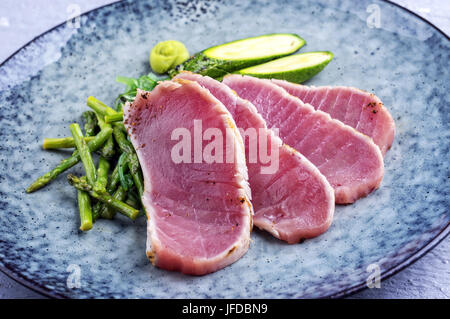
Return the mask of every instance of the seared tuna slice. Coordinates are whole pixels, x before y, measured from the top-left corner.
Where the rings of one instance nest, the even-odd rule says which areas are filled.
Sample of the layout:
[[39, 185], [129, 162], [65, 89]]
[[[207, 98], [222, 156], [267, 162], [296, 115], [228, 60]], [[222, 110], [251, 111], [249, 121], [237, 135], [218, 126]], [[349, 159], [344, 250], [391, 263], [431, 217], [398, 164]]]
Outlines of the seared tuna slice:
[[[154, 265], [164, 269], [178, 271], [188, 274], [201, 275], [216, 271], [238, 260], [248, 250], [252, 225], [252, 207], [250, 203], [250, 191], [248, 185], [243, 142], [232, 118], [226, 108], [205, 89], [195, 82], [182, 80], [176, 82], [168, 81], [160, 83], [152, 92], [139, 91], [133, 103], [124, 106], [124, 122], [137, 153], [144, 177], [145, 191], [142, 200], [148, 217], [147, 236], [147, 254]], [[189, 135], [195, 139], [195, 121], [202, 124], [202, 134], [209, 128], [227, 137], [221, 148], [215, 150], [223, 152], [223, 157], [229, 156], [228, 160], [210, 162], [202, 153], [210, 142], [200, 138], [200, 151], [193, 140], [186, 139]], [[180, 136], [189, 141], [182, 152], [175, 146], [183, 141]], [[190, 149], [192, 154], [186, 153]]]
[[330, 115], [321, 111], [316, 111], [312, 106], [289, 94], [282, 88], [268, 80], [238, 75], [229, 75], [224, 78], [223, 82], [236, 92], [239, 96], [252, 102], [265, 120], [269, 128], [278, 128], [280, 136], [283, 142], [295, 148], [315, 165], [328, 180], [334, 189], [336, 203], [342, 204], [351, 203], [378, 188], [384, 175], [383, 159], [380, 150], [371, 139], [339, 121], [331, 119]]
[[[268, 129], [264, 120], [258, 112], [253, 104], [240, 98], [227, 86], [209, 77], [191, 73], [183, 72], [175, 77], [198, 82], [202, 86], [206, 88], [227, 107], [240, 131], [244, 141], [250, 186], [252, 191], [252, 201], [255, 212], [254, 223], [258, 228], [268, 231], [274, 236], [289, 243], [295, 243], [305, 238], [315, 237], [326, 231], [332, 222], [334, 210], [334, 192], [326, 179], [315, 166], [295, 150], [282, 143], [272, 130]], [[260, 156], [250, 155], [251, 149], [260, 151], [262, 145], [258, 141], [265, 141], [270, 154], [277, 154], [273, 160], [279, 162], [271, 163], [273, 170], [268, 169], [271, 165], [262, 163]]]
[[393, 142], [395, 131], [395, 124], [390, 113], [377, 96], [373, 94], [351, 87], [331, 87], [327, 86], [319, 87], [301, 85], [279, 80], [271, 80], [276, 84], [285, 89], [288, 93], [297, 97], [305, 103], [311, 104], [316, 110], [320, 110], [329, 114], [333, 118], [339, 120], [360, 132], [372, 138], [374, 142], [378, 145], [383, 155], [389, 150]]

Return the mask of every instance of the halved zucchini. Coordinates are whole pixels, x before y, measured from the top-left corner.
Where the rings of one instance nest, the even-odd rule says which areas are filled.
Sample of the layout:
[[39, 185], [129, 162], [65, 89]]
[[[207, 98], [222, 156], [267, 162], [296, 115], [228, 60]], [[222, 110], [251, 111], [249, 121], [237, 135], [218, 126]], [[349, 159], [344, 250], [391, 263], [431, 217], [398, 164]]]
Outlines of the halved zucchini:
[[321, 71], [333, 58], [333, 53], [326, 51], [322, 51], [318, 52], [310, 52], [292, 55], [274, 60], [266, 63], [242, 69], [234, 73], [253, 76], [260, 78], [272, 78], [286, 80], [291, 82], [300, 83], [309, 79]]
[[305, 44], [305, 40], [295, 34], [270, 34], [266, 35], [239, 40], [212, 47], [197, 53], [188, 60], [168, 72], [171, 77], [183, 70], [189, 71], [216, 78], [220, 78], [229, 73], [245, 68], [256, 65], [284, 56], [294, 53]]

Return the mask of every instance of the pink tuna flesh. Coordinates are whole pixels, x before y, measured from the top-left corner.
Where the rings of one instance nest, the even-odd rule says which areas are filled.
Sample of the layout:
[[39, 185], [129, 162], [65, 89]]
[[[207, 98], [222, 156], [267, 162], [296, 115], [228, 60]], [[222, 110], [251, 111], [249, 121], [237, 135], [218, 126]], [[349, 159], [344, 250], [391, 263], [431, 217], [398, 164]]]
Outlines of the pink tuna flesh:
[[278, 128], [280, 136], [283, 141], [297, 150], [313, 163], [328, 180], [334, 189], [336, 203], [342, 204], [351, 203], [378, 188], [384, 175], [383, 159], [380, 150], [371, 139], [339, 121], [331, 119], [329, 114], [315, 110], [311, 105], [303, 103], [300, 99], [289, 94], [283, 89], [269, 80], [255, 78], [250, 76], [230, 75], [224, 78], [223, 82], [236, 92], [240, 97], [248, 100], [253, 103], [266, 122], [269, 128]]
[[[227, 109], [205, 89], [195, 82], [180, 80], [176, 82], [168, 81], [160, 83], [152, 92], [139, 91], [133, 103], [124, 106], [124, 122], [137, 153], [144, 177], [145, 191], [142, 200], [146, 210], [148, 219], [147, 236], [147, 255], [156, 266], [169, 270], [179, 271], [188, 274], [201, 275], [215, 271], [232, 263], [241, 257], [248, 249], [252, 224], [251, 218], [252, 212], [242, 140]], [[187, 129], [194, 137], [193, 120], [201, 120], [203, 131], [209, 128], [219, 129], [225, 135], [230, 128], [233, 135], [223, 146], [223, 156], [232, 151], [233, 163], [194, 163], [194, 152], [192, 152], [191, 163], [176, 163], [171, 153], [174, 146], [181, 141], [171, 139], [173, 131], [180, 128]], [[203, 149], [208, 141], [203, 141]], [[192, 140], [191, 148], [194, 149]]]
[[245, 147], [250, 186], [252, 191], [252, 201], [255, 212], [254, 223], [258, 228], [268, 231], [276, 237], [289, 243], [296, 243], [303, 239], [318, 236], [327, 230], [332, 221], [334, 210], [334, 192], [326, 179], [314, 165], [298, 152], [282, 143], [272, 130], [268, 129], [264, 120], [258, 112], [253, 104], [240, 98], [227, 86], [209, 77], [187, 72], [183, 72], [175, 77], [198, 82], [202, 86], [206, 88], [227, 107], [241, 132], [253, 128], [256, 133], [253, 137], [258, 141], [262, 140], [260, 135], [265, 135], [264, 140], [268, 143], [271, 154], [278, 154], [277, 161], [277, 171], [262, 173], [262, 167], [268, 168], [269, 164], [263, 164], [259, 156], [256, 157], [256, 161], [249, 158], [250, 139], [243, 137]]
[[351, 87], [331, 87], [327, 86], [319, 87], [301, 85], [279, 80], [271, 80], [277, 85], [283, 88], [290, 94], [299, 98], [305, 103], [311, 104], [317, 110], [323, 111], [329, 114], [333, 118], [339, 120], [360, 132], [372, 138], [374, 142], [378, 145], [383, 155], [389, 150], [393, 142], [395, 131], [395, 124], [390, 113], [377, 96], [373, 94]]

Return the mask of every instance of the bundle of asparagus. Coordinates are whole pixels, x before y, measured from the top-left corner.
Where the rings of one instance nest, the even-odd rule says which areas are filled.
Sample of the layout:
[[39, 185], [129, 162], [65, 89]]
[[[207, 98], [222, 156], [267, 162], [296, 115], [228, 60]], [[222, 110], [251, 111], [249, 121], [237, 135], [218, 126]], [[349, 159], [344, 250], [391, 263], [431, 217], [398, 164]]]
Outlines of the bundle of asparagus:
[[[136, 79], [120, 77], [116, 80], [127, 85], [126, 92], [120, 95], [116, 100], [116, 109], [111, 108], [92, 96], [87, 99], [87, 105], [93, 110], [82, 113], [85, 121], [84, 130], [84, 135], [78, 123], [70, 124], [71, 137], [57, 138], [44, 138], [43, 149], [76, 148], [69, 158], [65, 159], [54, 169], [40, 177], [27, 188], [26, 192], [31, 193], [47, 185], [61, 174], [81, 161], [85, 172], [84, 176], [78, 177], [69, 173], [67, 177], [68, 181], [77, 191], [81, 230], [86, 231], [91, 229], [95, 221], [100, 218], [113, 219], [117, 211], [133, 220], [145, 212], [140, 199], [144, 190], [142, 171], [134, 148], [128, 139], [126, 130], [121, 120], [122, 116], [121, 109], [125, 102], [134, 100], [137, 88], [150, 91], [157, 85], [157, 79], [151, 74]], [[96, 169], [92, 155], [96, 151], [99, 155], [98, 164]], [[110, 174], [109, 173], [111, 167], [115, 167]]]

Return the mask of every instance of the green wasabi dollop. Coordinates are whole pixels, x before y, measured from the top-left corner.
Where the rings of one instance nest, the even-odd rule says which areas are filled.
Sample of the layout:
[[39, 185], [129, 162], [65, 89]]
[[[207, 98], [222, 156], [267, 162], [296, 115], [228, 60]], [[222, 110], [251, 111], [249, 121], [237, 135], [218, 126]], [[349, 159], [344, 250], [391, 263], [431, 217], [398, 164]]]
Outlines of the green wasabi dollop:
[[184, 44], [178, 41], [171, 40], [160, 42], [155, 45], [151, 51], [150, 58], [150, 63], [151, 67], [154, 72], [162, 74], [175, 67], [175, 66], [184, 62], [189, 58], [189, 53]]

